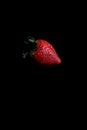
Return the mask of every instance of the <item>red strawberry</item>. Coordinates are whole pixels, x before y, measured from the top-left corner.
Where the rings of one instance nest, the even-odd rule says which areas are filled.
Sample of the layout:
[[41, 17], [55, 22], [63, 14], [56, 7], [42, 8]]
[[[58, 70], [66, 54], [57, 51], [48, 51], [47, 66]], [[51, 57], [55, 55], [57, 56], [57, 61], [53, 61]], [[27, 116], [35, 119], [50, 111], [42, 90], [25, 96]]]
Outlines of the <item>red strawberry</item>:
[[61, 59], [59, 57], [57, 53], [51, 44], [45, 40], [40, 39], [35, 41], [35, 39], [30, 37], [28, 40], [29, 42], [36, 43], [36, 47], [38, 47], [32, 51], [31, 56], [31, 57], [35, 58], [36, 61], [41, 64], [60, 64], [61, 63]]

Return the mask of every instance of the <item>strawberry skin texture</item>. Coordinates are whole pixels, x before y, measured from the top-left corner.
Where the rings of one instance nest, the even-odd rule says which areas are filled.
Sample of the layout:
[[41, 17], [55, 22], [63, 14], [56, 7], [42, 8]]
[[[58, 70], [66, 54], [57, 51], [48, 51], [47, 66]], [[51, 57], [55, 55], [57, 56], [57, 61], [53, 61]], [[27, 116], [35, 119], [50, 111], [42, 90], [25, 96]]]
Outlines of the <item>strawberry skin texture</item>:
[[41, 64], [60, 64], [61, 62], [61, 60], [57, 53], [53, 47], [50, 43], [46, 41], [41, 39], [42, 40], [38, 40], [36, 41], [37, 45], [37, 50], [33, 52], [32, 57], [34, 57], [38, 63], [39, 62]]

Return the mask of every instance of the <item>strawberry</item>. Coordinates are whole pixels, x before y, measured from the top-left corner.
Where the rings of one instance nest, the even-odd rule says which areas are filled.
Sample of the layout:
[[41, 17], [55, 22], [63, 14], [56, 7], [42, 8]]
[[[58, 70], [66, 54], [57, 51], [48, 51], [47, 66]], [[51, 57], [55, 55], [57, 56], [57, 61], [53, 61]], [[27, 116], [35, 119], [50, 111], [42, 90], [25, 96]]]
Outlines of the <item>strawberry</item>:
[[[55, 49], [53, 47], [48, 41], [41, 39], [35, 40], [34, 38], [30, 37], [28, 37], [28, 42], [26, 43], [31, 42], [33, 44], [34, 42], [35, 47], [30, 53], [31, 57], [35, 59], [38, 63], [43, 64], [60, 64], [61, 62], [61, 60]], [[25, 54], [24, 56], [26, 56]]]

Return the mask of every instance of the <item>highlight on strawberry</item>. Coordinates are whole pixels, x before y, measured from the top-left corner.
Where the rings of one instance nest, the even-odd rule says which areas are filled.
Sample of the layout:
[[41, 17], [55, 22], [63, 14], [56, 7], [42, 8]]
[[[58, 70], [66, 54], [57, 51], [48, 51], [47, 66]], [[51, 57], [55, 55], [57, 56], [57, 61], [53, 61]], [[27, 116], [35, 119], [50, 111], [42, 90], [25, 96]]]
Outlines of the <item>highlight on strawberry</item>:
[[24, 42], [25, 43], [28, 45], [31, 45], [32, 47], [28, 52], [24, 52], [23, 54], [23, 58], [26, 58], [28, 54], [29, 56], [30, 54], [30, 57], [40, 64], [49, 64], [47, 65], [52, 64], [60, 64], [61, 63], [61, 59], [60, 59], [59, 55], [54, 48], [48, 41], [42, 39], [34, 40], [36, 39], [30, 36], [28, 37], [27, 38]]

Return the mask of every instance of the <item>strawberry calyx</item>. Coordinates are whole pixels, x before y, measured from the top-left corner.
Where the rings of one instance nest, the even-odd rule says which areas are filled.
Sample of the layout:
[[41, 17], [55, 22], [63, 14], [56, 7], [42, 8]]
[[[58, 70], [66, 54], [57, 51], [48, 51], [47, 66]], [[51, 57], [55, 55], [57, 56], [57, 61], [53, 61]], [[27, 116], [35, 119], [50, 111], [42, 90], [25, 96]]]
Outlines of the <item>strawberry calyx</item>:
[[36, 42], [35, 38], [31, 36], [29, 36], [27, 37], [29, 42], [34, 43]]
[[23, 52], [22, 55], [24, 59], [30, 54], [27, 52]]
[[25, 44], [36, 43], [35, 38], [31, 36], [28, 36], [24, 41]]
[[[28, 36], [24, 41], [25, 44], [28, 45], [29, 49], [30, 47], [29, 51], [26, 52], [26, 51], [22, 53], [22, 55], [24, 59], [28, 56], [32, 57], [31, 56], [33, 55], [34, 51], [38, 49], [37, 44], [37, 43], [34, 37], [30, 36]], [[32, 43], [33, 43], [33, 44], [32, 45]]]

